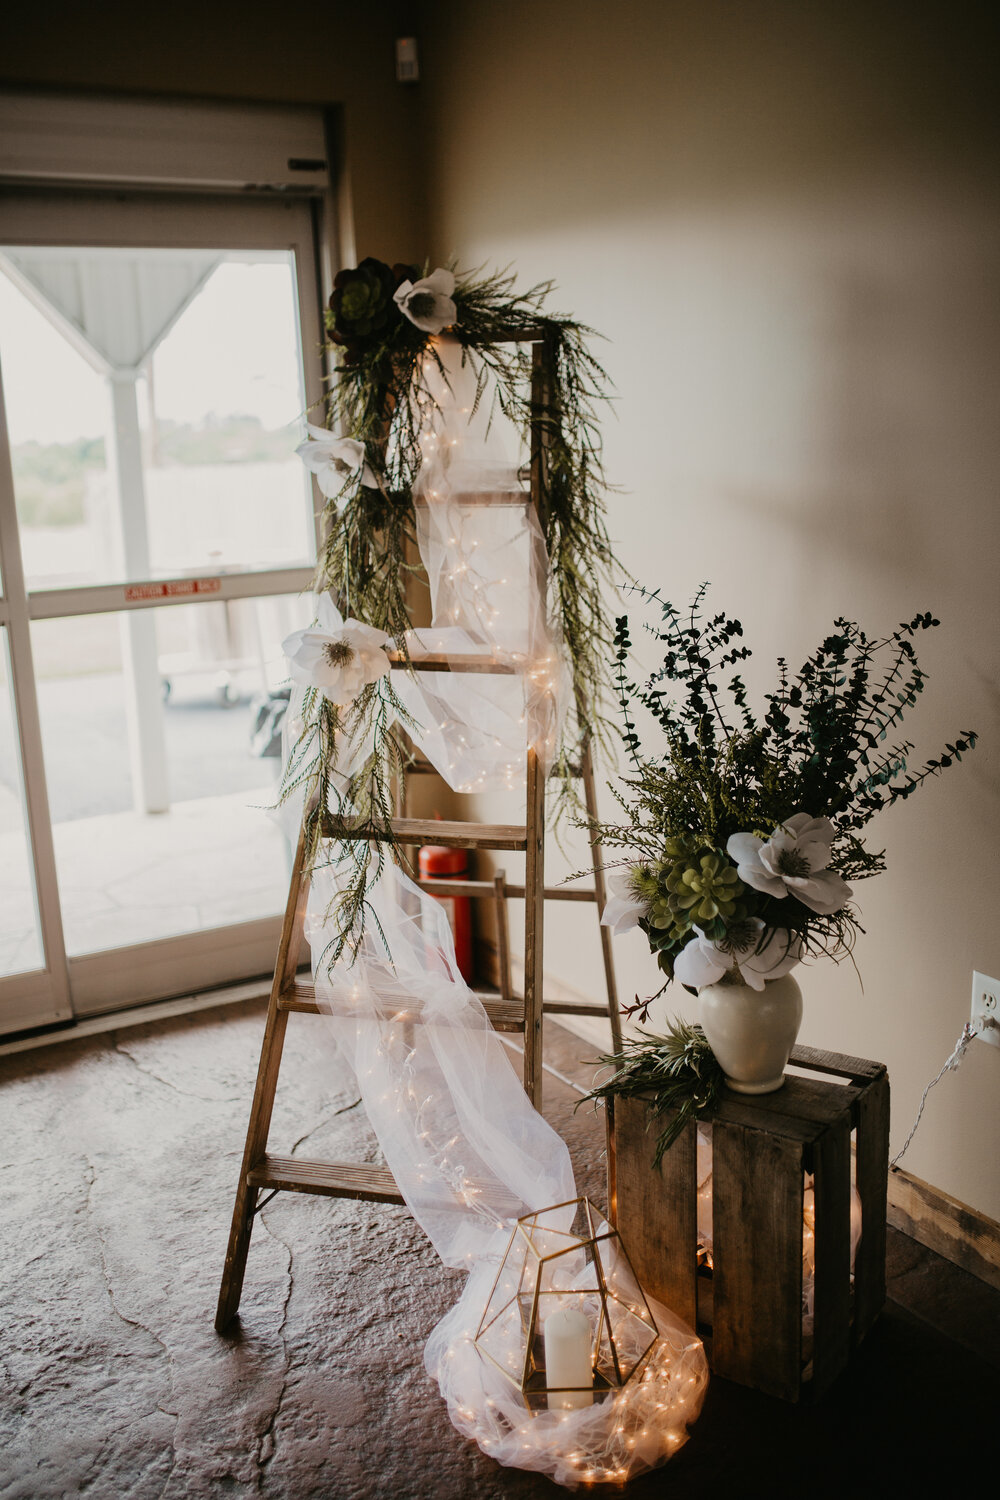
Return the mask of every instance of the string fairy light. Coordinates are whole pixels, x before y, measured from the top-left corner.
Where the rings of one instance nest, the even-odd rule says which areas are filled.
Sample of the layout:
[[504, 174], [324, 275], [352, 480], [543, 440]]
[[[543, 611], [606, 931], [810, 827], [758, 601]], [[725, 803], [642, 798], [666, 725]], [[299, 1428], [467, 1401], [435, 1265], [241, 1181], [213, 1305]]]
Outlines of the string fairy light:
[[[586, 1409], [531, 1408], [520, 1391], [526, 1362], [517, 1277], [504, 1264], [504, 1243], [545, 1182], [561, 1189], [569, 1171], [564, 1146], [530, 1106], [480, 1003], [455, 974], [440, 909], [392, 865], [372, 891], [372, 915], [389, 934], [390, 963], [373, 931], [356, 964], [366, 981], [337, 1034], [363, 1083], [363, 1096], [396, 1182], [448, 1265], [471, 1273], [463, 1298], [433, 1334], [426, 1356], [455, 1424], [496, 1460], [542, 1471], [563, 1483], [621, 1482], [664, 1458], [698, 1411], [707, 1371], [701, 1343], [657, 1305], [647, 1309], [623, 1262], [607, 1261], [607, 1304], [592, 1284], [576, 1286], [568, 1258], [552, 1269], [551, 1292], [592, 1317], [604, 1305], [603, 1331], [594, 1340], [594, 1370], [604, 1384]], [[486, 665], [503, 664], [506, 673], [394, 673], [393, 686], [423, 728], [413, 739], [458, 788], [524, 786], [529, 743], [548, 767], [558, 736], [568, 670], [547, 618], [547, 563], [538, 522], [529, 505], [509, 503], [519, 485], [478, 474], [461, 426], [473, 406], [435, 387], [435, 400], [422, 403], [424, 476], [416, 516], [419, 543], [434, 593], [433, 625], [411, 637], [413, 654], [478, 655]], [[481, 1305], [493, 1277], [512, 1314], [496, 1324], [495, 1364], [484, 1359], [478, 1343]], [[336, 873], [323, 870], [313, 880], [314, 911], [336, 897]], [[490, 1130], [469, 1127], [470, 1096], [481, 1089], [488, 1101]], [[338, 979], [316, 975], [316, 1000], [346, 995]], [[630, 1378], [617, 1387], [612, 1348]], [[494, 1127], [499, 1118], [509, 1123], [516, 1146]]]

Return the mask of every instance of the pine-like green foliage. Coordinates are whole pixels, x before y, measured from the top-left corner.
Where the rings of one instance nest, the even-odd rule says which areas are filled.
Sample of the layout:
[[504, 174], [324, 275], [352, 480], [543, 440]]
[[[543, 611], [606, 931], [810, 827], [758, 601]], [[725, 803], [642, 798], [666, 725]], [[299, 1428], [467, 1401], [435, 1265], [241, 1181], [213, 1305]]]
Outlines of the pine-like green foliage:
[[[543, 311], [551, 282], [518, 294], [511, 275], [459, 274], [454, 295], [458, 316], [452, 329], [477, 377], [477, 406], [490, 390], [496, 406], [526, 437], [534, 426], [541, 438], [531, 462], [542, 464], [545, 507], [540, 520], [551, 564], [550, 614], [564, 641], [574, 672], [574, 705], [555, 766], [555, 818], [567, 806], [577, 807], [572, 771], [578, 737], [585, 732], [606, 746], [610, 741], [605, 675], [613, 640], [602, 603], [602, 589], [617, 569], [606, 527], [598, 407], [607, 397], [607, 377], [586, 346], [593, 332], [573, 320]], [[360, 334], [338, 340], [347, 351], [331, 377], [327, 416], [330, 429], [363, 442], [378, 486], [364, 485], [361, 472], [325, 510], [326, 537], [313, 587], [330, 594], [342, 612], [391, 634], [404, 650], [413, 587], [427, 584], [416, 550], [413, 490], [421, 463], [420, 438], [435, 402], [424, 375], [429, 361], [444, 373], [432, 339], [391, 306], [391, 286], [406, 269], [365, 262], [364, 282], [364, 306], [377, 312]], [[345, 844], [328, 857], [353, 862], [349, 891], [338, 903], [331, 962], [358, 946], [368, 910], [365, 891], [381, 870], [387, 848], [401, 857], [386, 834], [394, 784], [405, 776], [407, 756], [390, 723], [389, 707], [400, 707], [385, 681], [365, 690], [349, 711], [349, 725], [337, 726], [327, 701], [314, 695], [304, 714], [306, 727], [286, 769], [280, 799], [306, 781], [314, 807], [308, 829], [308, 869], [324, 858], [320, 812], [329, 793], [379, 835], [379, 857], [369, 866], [366, 843]], [[373, 736], [373, 749], [365, 766], [338, 797], [331, 774], [337, 732]], [[532, 344], [516, 340], [528, 332], [544, 343], [552, 382], [539, 400], [532, 392]], [[333, 336], [341, 329], [334, 312], [327, 320]]]
[[[577, 723], [600, 737], [607, 736], [605, 664], [613, 643], [602, 602], [602, 586], [613, 577], [616, 565], [605, 523], [604, 482], [597, 408], [607, 397], [607, 379], [586, 345], [594, 332], [570, 319], [543, 312], [551, 282], [517, 294], [512, 277], [501, 273], [480, 279], [460, 278], [454, 293], [459, 316], [452, 329], [477, 377], [477, 404], [492, 386], [497, 407], [527, 437], [534, 419], [541, 434], [545, 510], [540, 519], [549, 556], [554, 595], [549, 604], [573, 664]], [[333, 373], [329, 401], [329, 426], [364, 442], [383, 478], [378, 490], [357, 482], [345, 501], [327, 506], [328, 534], [315, 588], [333, 592], [355, 616], [400, 638], [410, 622], [406, 594], [409, 581], [424, 574], [415, 558], [412, 490], [421, 464], [420, 436], [433, 399], [423, 374], [425, 360], [441, 365], [430, 337], [402, 316], [391, 322], [381, 338], [356, 352]], [[536, 331], [547, 348], [553, 384], [537, 407], [532, 400], [532, 345], [518, 336]]]

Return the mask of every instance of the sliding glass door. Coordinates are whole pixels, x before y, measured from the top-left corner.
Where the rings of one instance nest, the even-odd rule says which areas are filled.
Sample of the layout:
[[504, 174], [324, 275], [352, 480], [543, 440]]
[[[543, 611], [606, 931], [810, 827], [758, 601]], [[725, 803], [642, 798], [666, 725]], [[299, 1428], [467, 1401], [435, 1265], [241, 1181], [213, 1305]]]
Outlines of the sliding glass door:
[[287, 847], [262, 810], [273, 801], [279, 767], [276, 733], [285, 675], [279, 642], [310, 613], [304, 594], [315, 563], [317, 505], [295, 451], [306, 411], [322, 397], [321, 325], [312, 212], [308, 201], [20, 192], [0, 200], [0, 940], [0, 1033], [209, 987], [265, 972], [272, 961], [287, 878]]

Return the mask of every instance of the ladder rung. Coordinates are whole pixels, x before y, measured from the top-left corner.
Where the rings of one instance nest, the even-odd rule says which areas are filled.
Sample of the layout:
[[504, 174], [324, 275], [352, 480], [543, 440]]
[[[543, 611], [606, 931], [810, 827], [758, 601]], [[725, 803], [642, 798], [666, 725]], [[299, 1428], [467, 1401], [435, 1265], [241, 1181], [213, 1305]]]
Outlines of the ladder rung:
[[388, 1168], [364, 1164], [316, 1162], [292, 1157], [266, 1155], [247, 1175], [247, 1184], [255, 1188], [302, 1192], [374, 1202], [403, 1204], [404, 1200]]
[[[493, 899], [498, 895], [497, 889], [492, 881], [439, 879], [431, 877], [417, 880], [417, 884], [429, 893], [444, 896], [467, 896], [472, 898]], [[547, 900], [596, 903], [597, 896], [593, 889], [574, 889], [557, 887], [544, 889], [543, 896]], [[503, 894], [509, 899], [524, 899], [526, 894], [525, 885], [505, 884]]]
[[439, 774], [436, 767], [427, 759], [417, 758], [405, 764], [406, 775], [435, 774]]
[[[494, 1029], [506, 1032], [524, 1032], [523, 1001], [504, 1001], [491, 994], [477, 994]], [[310, 983], [296, 981], [291, 988], [279, 997], [278, 1010], [308, 1014], [328, 1014], [316, 1003], [314, 986]], [[419, 1015], [415, 1008], [401, 1019], [419, 1022]]]
[[[388, 1168], [362, 1163], [330, 1163], [267, 1154], [247, 1173], [247, 1183], [251, 1188], [300, 1192], [372, 1202], [404, 1204], [405, 1200]], [[522, 1202], [508, 1193], [498, 1193], [498, 1185], [495, 1181], [488, 1184], [494, 1205], [499, 1211], [514, 1214], [523, 1212]], [[451, 1191], [441, 1183], [442, 1203], [454, 1202]], [[487, 1182], [473, 1180], [468, 1187], [479, 1192], [486, 1190]]]
[[544, 341], [547, 336], [546, 330], [542, 325], [524, 327], [518, 332], [499, 332], [491, 336], [491, 340], [496, 343], [517, 343], [526, 342], [535, 343]]
[[[529, 490], [516, 490], [491, 492], [474, 490], [463, 493], [454, 493], [450, 498], [451, 503], [463, 508], [477, 507], [482, 508], [525, 508], [534, 503]], [[413, 495], [412, 504], [427, 509], [433, 502], [424, 495]]]
[[575, 1002], [545, 1001], [542, 1008], [545, 1013], [590, 1016], [605, 1020], [609, 1018], [609, 1009], [605, 1006], [595, 1005]]
[[[412, 669], [416, 671], [447, 672], [499, 675], [515, 675], [519, 669], [511, 662], [499, 661], [481, 654], [469, 653], [427, 652], [410, 654], [409, 660], [399, 651], [386, 652], [392, 669]], [[526, 663], [522, 670], [526, 670], [530, 663]]]
[[[390, 823], [391, 835], [401, 844], [435, 844], [449, 847], [482, 848], [524, 851], [527, 847], [527, 832], [524, 825], [499, 825], [431, 819], [394, 818]], [[387, 841], [390, 835], [385, 829], [367, 825], [358, 827], [347, 820], [327, 814], [323, 821], [323, 838]]]

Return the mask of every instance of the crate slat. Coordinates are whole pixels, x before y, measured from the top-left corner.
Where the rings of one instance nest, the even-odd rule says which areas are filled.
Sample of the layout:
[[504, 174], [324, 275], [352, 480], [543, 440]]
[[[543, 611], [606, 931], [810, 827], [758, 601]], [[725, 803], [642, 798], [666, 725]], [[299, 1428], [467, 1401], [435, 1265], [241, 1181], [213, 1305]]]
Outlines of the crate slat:
[[615, 1201], [613, 1211], [617, 1222], [629, 1224], [625, 1246], [639, 1283], [692, 1327], [696, 1325], [697, 1218], [696, 1125], [690, 1123], [664, 1156], [659, 1169], [652, 1167], [657, 1136], [666, 1119], [651, 1122], [643, 1099], [616, 1099], [614, 1113]]
[[830, 1084], [821, 1080], [787, 1075], [783, 1086], [772, 1094], [761, 1096], [738, 1095], [727, 1090], [717, 1113], [718, 1118], [739, 1120], [745, 1117], [745, 1101], [753, 1099], [775, 1127], [780, 1119], [815, 1126], [817, 1134], [824, 1128], [838, 1123], [843, 1115], [849, 1114], [860, 1093], [859, 1089], [851, 1085]]
[[802, 1241], [803, 1145], [798, 1142], [715, 1119], [713, 1123], [713, 1245], [719, 1248], [714, 1257], [712, 1363], [717, 1373], [786, 1400], [798, 1399], [802, 1366]]
[[797, 1045], [792, 1051], [789, 1061], [793, 1065], [816, 1070], [836, 1076], [869, 1080], [877, 1078], [885, 1072], [884, 1064], [818, 1049]]
[[850, 1258], [851, 1120], [846, 1114], [822, 1135], [815, 1145], [813, 1158], [815, 1223], [814, 1321], [812, 1394], [818, 1396], [825, 1391], [847, 1363], [850, 1346]]
[[873, 1080], [858, 1101], [856, 1108], [856, 1181], [861, 1202], [862, 1230], [855, 1260], [855, 1290], [852, 1341], [855, 1346], [864, 1338], [885, 1302], [886, 1217], [888, 1178], [889, 1082], [883, 1068], [881, 1076]]

